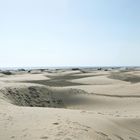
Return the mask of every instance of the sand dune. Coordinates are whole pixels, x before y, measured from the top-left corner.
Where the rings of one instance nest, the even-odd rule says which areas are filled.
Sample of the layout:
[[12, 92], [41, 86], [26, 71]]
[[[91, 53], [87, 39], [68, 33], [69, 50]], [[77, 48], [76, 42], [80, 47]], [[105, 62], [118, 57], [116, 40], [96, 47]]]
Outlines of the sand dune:
[[47, 71], [40, 72], [40, 70], [28, 73], [27, 70], [21, 73], [15, 72], [11, 75], [1, 74], [0, 79], [0, 139], [5, 140], [47, 140], [45, 139], [54, 140], [140, 140], [140, 113], [139, 109], [140, 103], [140, 94], [139, 71], [118, 71], [114, 70], [110, 71], [103, 71], [87, 70], [87, 68], [83, 74], [83, 70], [61, 70]]

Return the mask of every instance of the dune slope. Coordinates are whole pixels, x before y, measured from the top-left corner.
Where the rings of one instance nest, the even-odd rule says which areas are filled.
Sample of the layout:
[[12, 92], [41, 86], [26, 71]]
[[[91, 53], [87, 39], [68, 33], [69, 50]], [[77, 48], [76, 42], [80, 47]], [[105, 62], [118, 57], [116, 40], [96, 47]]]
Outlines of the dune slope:
[[[140, 103], [140, 88], [138, 78], [135, 79], [138, 82], [132, 82], [135, 78], [139, 76], [139, 71], [133, 71], [128, 73], [131, 73], [131, 77], [127, 75], [128, 72], [124, 72], [119, 71], [119, 75], [117, 78], [118, 72], [113, 72], [112, 76], [112, 72], [96, 71], [87, 71], [83, 73], [83, 70], [76, 71], [66, 70], [58, 70], [60, 71], [47, 72], [25, 73], [27, 72], [19, 73], [17, 72], [12, 75], [1, 75], [0, 80], [0, 139], [5, 140], [47, 140], [45, 139], [54, 140], [140, 140], [140, 113], [139, 109]], [[121, 77], [126, 76], [130, 77], [130, 80], [126, 80]]]

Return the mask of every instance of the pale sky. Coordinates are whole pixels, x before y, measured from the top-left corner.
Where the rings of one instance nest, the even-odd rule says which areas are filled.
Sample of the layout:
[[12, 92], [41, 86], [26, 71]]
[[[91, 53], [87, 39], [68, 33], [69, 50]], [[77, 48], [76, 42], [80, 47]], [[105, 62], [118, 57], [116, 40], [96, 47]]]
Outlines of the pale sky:
[[0, 67], [21, 67], [44, 66], [108, 66], [140, 66], [140, 0], [0, 0]]

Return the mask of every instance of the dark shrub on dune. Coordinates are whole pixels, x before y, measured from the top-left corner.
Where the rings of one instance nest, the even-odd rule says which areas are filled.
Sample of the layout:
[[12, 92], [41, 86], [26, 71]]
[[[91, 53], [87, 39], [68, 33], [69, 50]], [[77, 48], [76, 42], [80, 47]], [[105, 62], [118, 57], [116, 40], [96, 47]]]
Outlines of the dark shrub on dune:
[[25, 69], [18, 69], [18, 71], [25, 71]]
[[44, 69], [40, 69], [41, 72], [44, 72], [46, 70]]
[[102, 70], [102, 68], [98, 68], [97, 70]]
[[5, 74], [6, 75], [12, 75], [12, 72], [8, 71], [2, 71], [1, 73]]
[[73, 71], [80, 70], [79, 68], [72, 68]]
[[28, 70], [28, 73], [31, 73], [31, 70]]

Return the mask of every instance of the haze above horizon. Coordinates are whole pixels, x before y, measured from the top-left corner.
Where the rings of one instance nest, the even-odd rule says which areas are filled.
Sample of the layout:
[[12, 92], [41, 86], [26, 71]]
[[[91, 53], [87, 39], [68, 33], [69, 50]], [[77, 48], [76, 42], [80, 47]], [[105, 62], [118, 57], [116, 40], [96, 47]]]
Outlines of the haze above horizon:
[[26, 0], [22, 1], [16, 0], [0, 0], [0, 20], [1, 18], [0, 27], [0, 67], [35, 67], [42, 66], [46, 67], [48, 66], [52, 67], [67, 66], [140, 66], [140, 18], [140, 1], [136, 0]]

